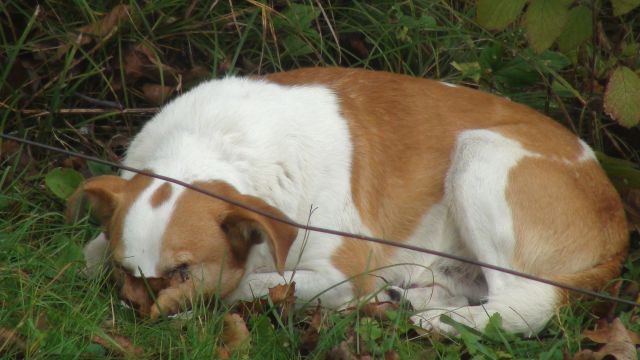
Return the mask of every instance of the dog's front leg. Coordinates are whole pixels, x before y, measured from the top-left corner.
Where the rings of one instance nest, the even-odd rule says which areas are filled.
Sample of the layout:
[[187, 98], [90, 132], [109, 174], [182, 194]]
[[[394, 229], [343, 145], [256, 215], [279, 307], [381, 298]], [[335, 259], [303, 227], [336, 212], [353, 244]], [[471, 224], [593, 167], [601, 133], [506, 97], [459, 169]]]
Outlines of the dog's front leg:
[[324, 306], [336, 308], [346, 305], [353, 297], [352, 284], [348, 281], [346, 281], [344, 276], [336, 271], [335, 274], [326, 270], [319, 272], [311, 270], [299, 270], [295, 271], [285, 271], [282, 275], [276, 272], [266, 273], [251, 273], [246, 275], [240, 284], [238, 288], [225, 298], [225, 301], [232, 302], [239, 300], [245, 300], [249, 301], [255, 298], [267, 295], [270, 288], [293, 281], [295, 284], [295, 295], [301, 304], [308, 302], [315, 303], [319, 302]]

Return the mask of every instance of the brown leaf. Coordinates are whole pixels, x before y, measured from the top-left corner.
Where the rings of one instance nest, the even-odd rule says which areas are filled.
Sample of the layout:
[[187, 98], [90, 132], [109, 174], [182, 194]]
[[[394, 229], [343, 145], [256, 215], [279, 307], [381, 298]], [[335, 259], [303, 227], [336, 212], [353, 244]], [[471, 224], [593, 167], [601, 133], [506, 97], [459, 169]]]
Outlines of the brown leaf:
[[210, 70], [203, 66], [197, 65], [186, 71], [183, 75], [183, 82], [188, 83], [202, 80], [211, 78], [212, 74]]
[[36, 328], [41, 331], [45, 331], [50, 329], [50, 324], [47, 317], [45, 311], [41, 311], [37, 313], [34, 323]]
[[166, 99], [170, 97], [173, 94], [174, 88], [169, 86], [164, 86], [156, 84], [144, 84], [142, 88], [145, 99], [150, 103], [154, 105], [161, 105], [165, 103]]
[[157, 83], [162, 79], [166, 85], [176, 85], [179, 72], [171, 66], [162, 63], [159, 58], [162, 54], [156, 54], [146, 43], [138, 43], [129, 50], [124, 60], [124, 71], [127, 82], [132, 82], [140, 78], [144, 78], [152, 80]]
[[116, 31], [121, 22], [129, 17], [129, 6], [122, 4], [116, 6], [102, 18], [91, 24], [86, 25], [79, 28], [74, 33], [70, 33], [67, 37], [68, 39], [66, 44], [64, 44], [58, 49], [56, 59], [59, 59], [74, 43], [78, 45], [85, 45], [91, 42], [94, 38], [100, 40], [112, 33]]
[[385, 353], [384, 355], [384, 359], [387, 360], [400, 360], [401, 358], [397, 351], [393, 350], [390, 351]]
[[122, 4], [116, 6], [101, 19], [91, 24], [84, 26], [79, 29], [80, 33], [88, 34], [100, 38], [104, 37], [114, 30], [124, 20], [128, 18], [129, 14], [129, 6]]
[[349, 348], [347, 341], [342, 341], [338, 347], [335, 347], [328, 351], [326, 355], [325, 360], [354, 360], [357, 358], [351, 352]]
[[269, 297], [275, 305], [286, 304], [292, 304], [296, 301], [295, 292], [295, 282], [291, 282], [290, 284], [278, 285], [274, 287], [269, 289]]
[[4, 327], [0, 327], [0, 353], [6, 349], [14, 346], [20, 350], [20, 351], [25, 352], [27, 348], [27, 343], [23, 336], [18, 333], [14, 330], [9, 329]]
[[397, 304], [389, 302], [380, 302], [378, 303], [368, 303], [364, 305], [360, 308], [360, 312], [365, 316], [371, 317], [376, 319], [385, 321], [389, 320], [388, 313], [390, 311], [398, 310], [399, 306]]
[[620, 341], [628, 339], [628, 341], [632, 344], [640, 345], [640, 336], [634, 332], [625, 328], [621, 321], [617, 318], [610, 324], [602, 319], [597, 322], [596, 329], [592, 330], [583, 330], [582, 335], [594, 342], [602, 344], [607, 344], [616, 341]]
[[231, 351], [238, 349], [241, 346], [250, 342], [250, 334], [245, 322], [239, 314], [231, 313], [224, 314], [223, 322], [224, 324], [222, 338], [226, 348]]
[[[582, 350], [573, 357], [574, 360], [598, 360], [606, 358], [610, 358], [624, 360], [637, 358], [638, 354], [634, 345], [634, 341], [638, 341], [638, 335], [625, 328], [620, 319], [616, 318], [606, 329], [602, 329], [597, 335], [587, 336], [592, 340], [598, 342], [604, 340], [606, 344], [599, 351], [586, 350]], [[606, 340], [603, 339], [606, 332]], [[594, 340], [595, 337], [598, 341]]]
[[69, 157], [63, 160], [62, 163], [62, 167], [76, 169], [74, 170], [79, 170], [83, 169], [86, 165], [86, 161], [83, 159], [78, 157], [72, 156], [74, 157]]
[[311, 319], [308, 324], [308, 326], [301, 336], [301, 348], [305, 353], [309, 353], [313, 351], [316, 347], [319, 340], [319, 333], [321, 326], [322, 321], [321, 310], [319, 306], [311, 313]]
[[92, 338], [92, 342], [96, 343], [102, 346], [110, 351], [123, 356], [132, 356], [136, 355], [138, 356], [144, 353], [143, 349], [134, 345], [130, 340], [123, 336], [107, 332], [107, 337], [96, 335]]

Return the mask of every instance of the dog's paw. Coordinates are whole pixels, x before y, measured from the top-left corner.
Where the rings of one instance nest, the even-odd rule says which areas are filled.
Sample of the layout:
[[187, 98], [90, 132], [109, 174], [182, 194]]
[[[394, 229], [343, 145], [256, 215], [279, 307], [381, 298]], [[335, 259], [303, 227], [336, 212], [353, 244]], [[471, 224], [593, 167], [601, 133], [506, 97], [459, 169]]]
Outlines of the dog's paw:
[[455, 322], [480, 331], [484, 329], [488, 321], [488, 315], [485, 313], [481, 314], [477, 313], [477, 307], [469, 306], [463, 307], [452, 307], [445, 309], [431, 310], [418, 313], [411, 317], [412, 322], [416, 325], [426, 330], [448, 335], [457, 336], [458, 332], [455, 327], [442, 321], [442, 315], [445, 315]]
[[188, 297], [181, 288], [168, 288], [159, 292], [155, 303], [152, 305], [148, 316], [153, 320], [158, 318], [163, 315], [170, 316], [180, 313], [188, 304]]

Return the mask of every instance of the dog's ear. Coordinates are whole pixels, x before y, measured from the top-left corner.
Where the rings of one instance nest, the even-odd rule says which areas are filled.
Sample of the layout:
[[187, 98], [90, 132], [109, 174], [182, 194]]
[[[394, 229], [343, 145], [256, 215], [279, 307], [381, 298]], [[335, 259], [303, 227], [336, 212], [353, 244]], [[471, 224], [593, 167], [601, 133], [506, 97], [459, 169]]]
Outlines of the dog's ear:
[[127, 181], [117, 176], [111, 175], [105, 175], [92, 178], [84, 182], [67, 201], [67, 206], [66, 215], [67, 221], [72, 222], [81, 214], [85, 213], [87, 204], [90, 206], [91, 214], [97, 218], [103, 226], [107, 226], [115, 210], [121, 201], [125, 185]]
[[[298, 230], [294, 227], [266, 217], [245, 209], [233, 206], [231, 211], [227, 213], [221, 223], [221, 227], [228, 237], [233, 254], [241, 260], [245, 260], [251, 247], [255, 244], [267, 241], [270, 249], [275, 261], [277, 271], [281, 274], [284, 272], [287, 255], [297, 235]], [[281, 211], [269, 205], [261, 199], [252, 196], [242, 195], [238, 200], [242, 203], [265, 212], [276, 217], [289, 220]]]

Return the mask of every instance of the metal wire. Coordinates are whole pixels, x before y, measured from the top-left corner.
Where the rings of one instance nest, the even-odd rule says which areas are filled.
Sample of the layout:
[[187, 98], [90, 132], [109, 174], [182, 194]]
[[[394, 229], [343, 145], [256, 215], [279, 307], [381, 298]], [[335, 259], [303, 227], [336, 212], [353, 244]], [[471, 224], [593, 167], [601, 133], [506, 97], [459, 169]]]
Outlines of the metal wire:
[[640, 303], [578, 287], [539, 277], [529, 274], [464, 257], [456, 255], [389, 240], [360, 234], [355, 234], [337, 230], [307, 225], [279, 217], [224, 196], [198, 187], [179, 180], [147, 171], [112, 162], [95, 157], [17, 137], [8, 134], [0, 133], [1, 138], [41, 148], [46, 150], [80, 158], [113, 167], [169, 182], [228, 203], [258, 214], [272, 220], [304, 230], [351, 238], [424, 253], [457, 261], [509, 274], [515, 276], [542, 283], [578, 293], [605, 300], [633, 306], [640, 306]]

